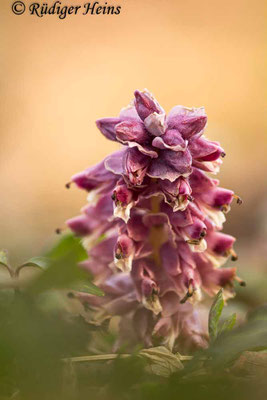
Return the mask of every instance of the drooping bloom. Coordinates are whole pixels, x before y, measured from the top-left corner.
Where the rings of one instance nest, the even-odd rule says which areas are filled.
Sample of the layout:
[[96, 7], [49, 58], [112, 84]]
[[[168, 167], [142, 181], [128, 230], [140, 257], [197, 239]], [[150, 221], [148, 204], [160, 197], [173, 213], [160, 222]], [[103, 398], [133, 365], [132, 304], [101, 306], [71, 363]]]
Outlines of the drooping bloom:
[[230, 190], [220, 188], [218, 180], [208, 176], [207, 172], [217, 174], [225, 154], [219, 143], [207, 139], [204, 135], [207, 118], [204, 108], [173, 107], [168, 116], [149, 91], [135, 91], [135, 97], [128, 107], [122, 109], [118, 117], [101, 119], [96, 122], [98, 128], [106, 138], [122, 144], [123, 148], [108, 156], [99, 164], [73, 176], [72, 180], [80, 188], [88, 192], [88, 203], [82, 210], [82, 215], [66, 221], [72, 231], [83, 238], [84, 245], [88, 252], [88, 259], [82, 266], [95, 275], [95, 282], [107, 293], [102, 299], [89, 295], [81, 295], [81, 300], [87, 302], [105, 318], [115, 315], [121, 315], [121, 329], [131, 321], [138, 339], [143, 341], [148, 346], [152, 344], [154, 334], [159, 336], [171, 347], [176, 343], [192, 348], [206, 346], [206, 337], [198, 317], [197, 308], [204, 292], [212, 296], [223, 286], [226, 297], [232, 296], [236, 268], [221, 268], [229, 256], [234, 260], [238, 257], [232, 248], [236, 238], [221, 232], [225, 217], [234, 198], [241, 200]]

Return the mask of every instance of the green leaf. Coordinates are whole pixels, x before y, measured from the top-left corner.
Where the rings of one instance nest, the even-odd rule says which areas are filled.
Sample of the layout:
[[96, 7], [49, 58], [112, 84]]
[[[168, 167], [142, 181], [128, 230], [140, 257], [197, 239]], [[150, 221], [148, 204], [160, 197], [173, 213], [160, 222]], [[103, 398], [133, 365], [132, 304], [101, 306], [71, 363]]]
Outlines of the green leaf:
[[267, 349], [267, 320], [250, 320], [245, 324], [244, 324], [239, 327], [224, 335], [220, 335], [216, 341], [211, 345], [207, 352], [214, 365], [218, 366], [224, 366], [230, 363], [235, 359], [239, 357], [242, 352], [247, 351], [261, 351]]
[[154, 374], [166, 377], [175, 372], [179, 370], [183, 369], [183, 365], [179, 358], [179, 354], [174, 354], [164, 346], [159, 346], [152, 348], [147, 349], [139, 351], [139, 355], [147, 359], [149, 363], [149, 371]]
[[86, 293], [98, 296], [104, 296], [105, 293], [99, 288], [91, 282], [87, 282], [86, 284], [84, 283], [77, 283], [77, 284], [73, 286], [73, 290], [76, 291], [84, 293]]
[[80, 253], [79, 248], [74, 248], [79, 244], [75, 244], [70, 251], [66, 251], [64, 256], [50, 260], [49, 264], [46, 270], [35, 279], [28, 287], [28, 291], [33, 294], [40, 293], [52, 289], [72, 289], [74, 283], [80, 282], [82, 281], [87, 283], [90, 282], [90, 275], [77, 266], [80, 259]]
[[235, 325], [236, 321], [236, 313], [234, 313], [228, 317], [224, 322], [221, 327], [218, 333], [218, 335], [220, 335], [224, 333], [229, 332], [232, 330]]
[[45, 257], [37, 256], [39, 257], [34, 257], [30, 259], [20, 266], [18, 267], [16, 271], [17, 275], [19, 275], [20, 270], [24, 268], [25, 267], [35, 267], [44, 270], [48, 267], [49, 263], [49, 259]]
[[79, 267], [79, 263], [88, 257], [87, 253], [81, 244], [80, 239], [70, 234], [63, 237], [46, 255], [46, 257], [37, 257], [28, 261], [23, 266], [34, 265], [45, 268], [42, 274], [29, 284], [27, 289], [29, 293], [36, 294], [53, 289], [65, 289], [78, 291], [88, 293], [99, 296], [103, 296], [105, 294], [92, 283], [90, 274], [86, 271]]
[[87, 253], [83, 246], [82, 247], [81, 240], [77, 237], [76, 237], [72, 234], [67, 234], [62, 237], [56, 244], [46, 255], [48, 258], [53, 259], [57, 259], [63, 257], [67, 252], [72, 251], [74, 252], [78, 262], [87, 259], [88, 257]]
[[1, 251], [0, 249], [0, 264], [4, 265], [5, 266], [9, 265], [8, 264], [8, 262], [7, 251], [2, 249]]
[[224, 305], [223, 293], [223, 289], [221, 289], [216, 295], [210, 310], [209, 315], [209, 319], [208, 324], [209, 334], [211, 342], [214, 342], [217, 336], [218, 332], [218, 327], [219, 321]]

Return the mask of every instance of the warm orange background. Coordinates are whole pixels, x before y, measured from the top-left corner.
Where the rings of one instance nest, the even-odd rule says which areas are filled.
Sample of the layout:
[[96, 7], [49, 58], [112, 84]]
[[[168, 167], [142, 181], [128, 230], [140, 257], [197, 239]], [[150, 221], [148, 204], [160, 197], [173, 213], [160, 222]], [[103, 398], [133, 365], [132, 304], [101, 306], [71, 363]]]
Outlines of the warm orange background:
[[[68, 191], [63, 187], [72, 174], [96, 162], [118, 146], [109, 142], [97, 131], [94, 122], [99, 117], [116, 115], [122, 106], [128, 103], [135, 88], [149, 88], [167, 111], [176, 103], [188, 106], [205, 106], [209, 117], [208, 138], [221, 141], [227, 154], [220, 176], [223, 184], [235, 190], [245, 201], [242, 207], [233, 206], [227, 231], [249, 239], [266, 235], [266, 203], [264, 199], [267, 167], [266, 156], [267, 141], [265, 119], [266, 105], [264, 88], [265, 78], [264, 48], [266, 21], [264, 13], [264, 0], [200, 0], [117, 0], [112, 2], [122, 5], [120, 16], [70, 16], [61, 21], [55, 16], [34, 17], [28, 15], [16, 16], [11, 13], [11, 0], [1, 0], [0, 11], [1, 95], [0, 118], [1, 126], [0, 169], [1, 193], [0, 246], [9, 249], [14, 260], [39, 254], [54, 238], [53, 229], [63, 225], [65, 219], [76, 214], [85, 201], [86, 194], [74, 189]], [[65, 0], [65, 4], [83, 4], [82, 0]]]

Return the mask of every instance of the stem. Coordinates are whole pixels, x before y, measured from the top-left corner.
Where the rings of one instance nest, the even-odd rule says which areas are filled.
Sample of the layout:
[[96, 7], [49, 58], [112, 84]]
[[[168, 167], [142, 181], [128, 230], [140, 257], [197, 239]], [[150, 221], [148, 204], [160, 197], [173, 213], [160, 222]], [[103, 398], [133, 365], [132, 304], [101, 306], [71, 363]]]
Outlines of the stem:
[[[101, 355], [95, 355], [83, 356], [68, 358], [64, 358], [63, 361], [66, 362], [82, 362], [101, 361], [105, 361], [114, 360], [118, 358], [127, 358], [131, 356], [131, 354], [103, 354]], [[188, 361], [192, 359], [194, 357], [183, 355], [177, 354], [177, 357], [182, 361]]]
[[105, 354], [101, 355], [96, 355], [84, 356], [68, 358], [63, 359], [63, 361], [67, 362], [71, 361], [72, 362], [79, 362], [98, 361], [104, 361], [113, 360], [119, 357], [122, 358], [126, 358], [132, 356], [129, 354]]
[[151, 209], [152, 213], [156, 213], [155, 214], [160, 212], [160, 206], [161, 200], [161, 196], [153, 196], [151, 199]]
[[[160, 253], [160, 249], [163, 243], [167, 241], [166, 233], [164, 229], [164, 225], [160, 225], [156, 226], [156, 225], [151, 227], [150, 231], [149, 240], [151, 245], [153, 249], [153, 254], [152, 256], [156, 264], [156, 265], [160, 266], [161, 262]], [[160, 204], [162, 200], [161, 196], [155, 196], [151, 198], [151, 213], [156, 214], [160, 213]]]

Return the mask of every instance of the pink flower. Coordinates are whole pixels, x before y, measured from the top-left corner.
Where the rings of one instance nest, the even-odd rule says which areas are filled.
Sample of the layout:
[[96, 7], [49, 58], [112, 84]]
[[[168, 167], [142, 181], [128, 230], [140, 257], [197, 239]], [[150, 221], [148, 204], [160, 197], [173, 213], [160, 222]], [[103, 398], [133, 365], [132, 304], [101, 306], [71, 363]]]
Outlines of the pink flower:
[[212, 163], [225, 153], [218, 143], [209, 141], [201, 137], [207, 121], [204, 108], [188, 108], [180, 106], [175, 106], [167, 116], [164, 111], [148, 91], [135, 91], [135, 101], [127, 108], [122, 110], [118, 118], [105, 118], [97, 121], [97, 125], [100, 130], [108, 139], [117, 141], [127, 146], [123, 163], [124, 173], [133, 185], [141, 185], [146, 175], [152, 178], [167, 179], [172, 182], [181, 176], [188, 177], [192, 171], [192, 165], [206, 161], [208, 165], [202, 167], [213, 169]]
[[[233, 282], [235, 278], [235, 268], [221, 268], [228, 258], [237, 259], [233, 246], [235, 238], [220, 232], [233, 199], [240, 200], [232, 191], [218, 187], [218, 180], [207, 177], [206, 171], [216, 173], [225, 154], [219, 143], [207, 140], [203, 135], [207, 120], [204, 108], [188, 108], [176, 105], [168, 115], [148, 91], [135, 91], [135, 100], [115, 118], [104, 118], [97, 121], [97, 128], [109, 139], [123, 144], [124, 148], [107, 157], [100, 163], [74, 176], [72, 180], [79, 187], [89, 192], [87, 206], [82, 209], [82, 215], [67, 221], [68, 226], [78, 235], [82, 236], [89, 258], [82, 266], [95, 275], [95, 282], [107, 293], [102, 299], [87, 295], [80, 295], [81, 299], [102, 312], [102, 316], [120, 315], [122, 319], [121, 326], [123, 331], [126, 323], [135, 323], [136, 338], [148, 345], [152, 344], [154, 335], [163, 337], [163, 342], [171, 347], [177, 344], [190, 349], [207, 346], [207, 338], [197, 314], [197, 306], [204, 293], [213, 296], [222, 286], [226, 297], [233, 297]], [[104, 239], [99, 243], [99, 235], [104, 235]]]

